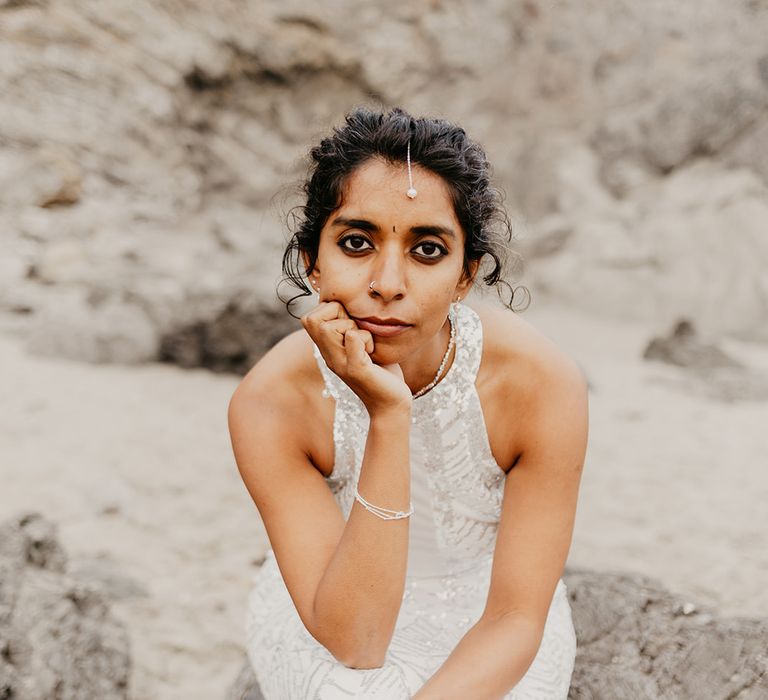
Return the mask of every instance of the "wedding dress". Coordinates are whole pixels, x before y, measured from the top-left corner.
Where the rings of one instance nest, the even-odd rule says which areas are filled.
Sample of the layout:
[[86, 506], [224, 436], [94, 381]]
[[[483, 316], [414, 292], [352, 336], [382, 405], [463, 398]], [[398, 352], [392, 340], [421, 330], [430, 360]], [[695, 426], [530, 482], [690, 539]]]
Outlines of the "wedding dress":
[[[249, 598], [246, 626], [247, 652], [265, 700], [407, 700], [434, 674], [480, 615], [487, 599], [496, 533], [501, 511], [505, 474], [493, 458], [475, 383], [483, 345], [481, 320], [471, 308], [459, 303], [456, 307], [456, 355], [447, 375], [432, 390], [413, 401], [411, 439], [411, 500], [415, 513], [410, 517], [408, 567], [402, 605], [384, 665], [374, 669], [352, 669], [340, 663], [308, 633], [298, 615], [281, 576], [271, 548], [257, 575]], [[575, 658], [576, 642], [565, 585], [560, 579], [554, 593], [539, 650], [527, 673], [505, 697], [509, 700], [564, 700], [567, 696]], [[336, 401], [334, 425], [335, 463], [327, 482], [346, 519], [352, 506], [367, 435], [368, 415], [361, 401], [327, 366], [316, 347], [314, 352], [325, 381], [325, 393]]]

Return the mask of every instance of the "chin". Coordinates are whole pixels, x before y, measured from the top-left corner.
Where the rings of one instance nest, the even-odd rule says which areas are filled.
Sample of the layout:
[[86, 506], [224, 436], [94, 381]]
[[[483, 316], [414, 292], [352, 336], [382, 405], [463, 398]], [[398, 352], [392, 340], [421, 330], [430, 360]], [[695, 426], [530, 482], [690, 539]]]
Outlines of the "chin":
[[380, 365], [399, 364], [409, 356], [411, 352], [409, 349], [390, 344], [385, 340], [375, 341], [375, 348], [371, 356], [373, 362]]

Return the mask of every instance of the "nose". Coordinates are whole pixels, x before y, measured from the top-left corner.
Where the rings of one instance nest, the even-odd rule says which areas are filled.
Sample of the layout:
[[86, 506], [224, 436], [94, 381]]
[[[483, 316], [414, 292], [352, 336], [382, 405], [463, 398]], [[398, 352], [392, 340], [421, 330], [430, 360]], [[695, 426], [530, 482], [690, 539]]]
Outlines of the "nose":
[[380, 297], [385, 302], [403, 298], [406, 291], [406, 269], [401, 250], [384, 247], [377, 256], [373, 266], [372, 275], [373, 289], [370, 290], [371, 295]]

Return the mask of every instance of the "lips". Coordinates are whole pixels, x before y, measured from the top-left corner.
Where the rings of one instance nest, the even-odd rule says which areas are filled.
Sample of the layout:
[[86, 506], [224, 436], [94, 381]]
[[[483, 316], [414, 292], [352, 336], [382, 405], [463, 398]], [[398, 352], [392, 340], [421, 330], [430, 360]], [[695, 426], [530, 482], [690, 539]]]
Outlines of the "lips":
[[373, 335], [381, 337], [392, 337], [401, 334], [413, 326], [399, 319], [393, 318], [365, 317], [367, 318], [354, 318], [359, 328], [369, 331]]

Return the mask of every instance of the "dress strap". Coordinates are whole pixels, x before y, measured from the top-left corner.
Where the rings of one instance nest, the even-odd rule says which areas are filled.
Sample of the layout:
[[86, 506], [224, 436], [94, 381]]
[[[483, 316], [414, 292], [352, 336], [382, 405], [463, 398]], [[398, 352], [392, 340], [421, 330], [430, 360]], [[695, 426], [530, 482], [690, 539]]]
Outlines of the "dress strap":
[[322, 395], [326, 397], [330, 396], [338, 401], [342, 392], [342, 385], [345, 386], [340, 378], [328, 367], [317, 346], [313, 342], [313, 354], [323, 377], [325, 387]]
[[457, 352], [456, 361], [459, 365], [457, 374], [461, 375], [461, 378], [474, 385], [482, 357], [483, 339], [483, 332], [481, 320], [477, 313], [465, 304], [456, 303], [454, 307], [456, 311], [458, 325], [456, 342], [457, 346]]

